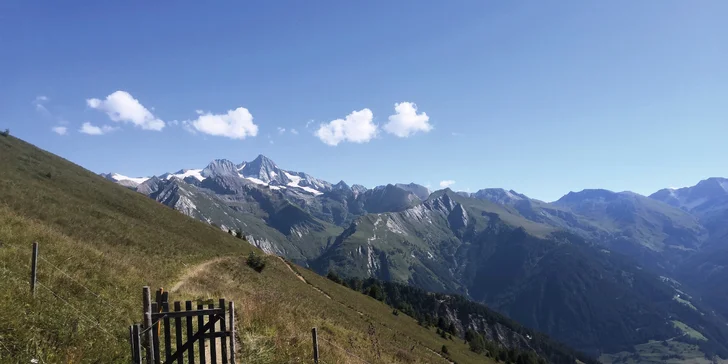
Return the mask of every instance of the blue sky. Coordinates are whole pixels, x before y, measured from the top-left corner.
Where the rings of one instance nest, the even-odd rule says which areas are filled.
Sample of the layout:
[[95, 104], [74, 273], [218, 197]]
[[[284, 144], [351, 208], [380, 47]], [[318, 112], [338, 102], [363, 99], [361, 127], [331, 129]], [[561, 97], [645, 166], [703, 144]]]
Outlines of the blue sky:
[[392, 182], [416, 182], [437, 188], [441, 181], [452, 180], [455, 191], [502, 186], [543, 200], [553, 200], [568, 192], [592, 187], [650, 193], [662, 187], [691, 185], [706, 177], [728, 175], [725, 158], [728, 154], [728, 2], [722, 1], [462, 1], [303, 1], [208, 2], [10, 1], [0, 4], [0, 129], [8, 128], [15, 135], [96, 172], [115, 172], [132, 176], [152, 175], [184, 168], [203, 168], [211, 159], [224, 158], [240, 162], [264, 153], [284, 169], [299, 170], [333, 182], [340, 180], [372, 186]]

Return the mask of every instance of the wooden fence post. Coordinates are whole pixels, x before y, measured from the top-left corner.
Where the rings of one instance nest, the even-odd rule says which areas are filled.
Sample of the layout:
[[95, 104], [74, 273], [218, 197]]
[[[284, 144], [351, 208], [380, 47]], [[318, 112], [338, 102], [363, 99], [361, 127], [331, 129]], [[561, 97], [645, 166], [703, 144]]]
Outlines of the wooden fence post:
[[312, 328], [313, 348], [313, 355], [314, 363], [317, 364], [319, 363], [319, 353], [317, 339], [317, 328], [313, 327], [315, 328]]
[[34, 298], [35, 294], [35, 290], [37, 278], [37, 269], [38, 247], [38, 243], [34, 241], [33, 246], [32, 257], [32, 261], [31, 266], [32, 264], [31, 273], [31, 280], [30, 284], [31, 288], [31, 294]]
[[146, 340], [144, 340], [147, 348], [146, 353], [147, 363], [152, 363], [154, 359], [154, 344], [152, 328], [152, 315], [151, 296], [151, 292], [149, 286], [143, 286], [143, 311], [144, 327], [147, 331], [146, 332]]
[[142, 364], [141, 347], [140, 332], [140, 324], [135, 324], [132, 329], [133, 351], [133, 363]]

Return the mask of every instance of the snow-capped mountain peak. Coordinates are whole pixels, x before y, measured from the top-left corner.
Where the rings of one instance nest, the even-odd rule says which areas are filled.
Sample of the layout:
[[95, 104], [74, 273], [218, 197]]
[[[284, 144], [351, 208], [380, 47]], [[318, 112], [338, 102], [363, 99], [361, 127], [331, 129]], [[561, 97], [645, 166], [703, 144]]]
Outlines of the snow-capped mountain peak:
[[109, 173], [103, 174], [102, 172], [101, 176], [109, 180], [117, 183], [124, 186], [133, 188], [144, 182], [150, 178], [148, 177], [130, 177], [116, 173]]

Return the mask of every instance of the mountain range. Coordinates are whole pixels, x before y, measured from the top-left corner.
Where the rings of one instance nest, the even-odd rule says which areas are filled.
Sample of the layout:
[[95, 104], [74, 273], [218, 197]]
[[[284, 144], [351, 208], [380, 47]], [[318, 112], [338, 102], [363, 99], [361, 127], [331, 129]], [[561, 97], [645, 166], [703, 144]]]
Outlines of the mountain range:
[[636, 351], [637, 346], [654, 341], [682, 341], [696, 344], [707, 358], [728, 357], [728, 306], [722, 304], [728, 296], [728, 273], [724, 268], [728, 256], [728, 179], [710, 178], [692, 187], [660, 190], [650, 196], [603, 190], [574, 191], [549, 204], [510, 190], [491, 188], [470, 193], [445, 190], [433, 191], [413, 183], [394, 183], [369, 189], [361, 185], [323, 181], [305, 173], [283, 170], [262, 154], [250, 162], [235, 163], [227, 160], [215, 160], [203, 169], [187, 169], [148, 178], [132, 178], [113, 173], [101, 176], [134, 190], [187, 215], [215, 225], [226, 231], [242, 231], [250, 242], [269, 253], [278, 254], [324, 274], [332, 271], [347, 277], [373, 278], [405, 283], [434, 292], [455, 293], [490, 306], [525, 325], [593, 355]]

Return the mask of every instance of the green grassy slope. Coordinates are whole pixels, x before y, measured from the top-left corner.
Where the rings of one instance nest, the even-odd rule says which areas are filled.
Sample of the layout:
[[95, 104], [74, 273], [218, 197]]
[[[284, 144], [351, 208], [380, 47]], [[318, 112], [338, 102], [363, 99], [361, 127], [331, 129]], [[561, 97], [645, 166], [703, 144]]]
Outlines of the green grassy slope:
[[[462, 363], [489, 362], [472, 353], [461, 343], [447, 342], [403, 315], [393, 316], [387, 306], [314, 275], [306, 274], [307, 283], [297, 278], [284, 262], [273, 256], [266, 257], [267, 267], [260, 275], [244, 265], [244, 257], [251, 251], [259, 251], [243, 241], [134, 192], [12, 137], [0, 137], [0, 323], [0, 363], [27, 362], [36, 357], [45, 363], [128, 362], [127, 325], [140, 319], [140, 292], [143, 285], [170, 287], [182, 279], [179, 291], [172, 293], [172, 300], [223, 298], [236, 301], [241, 362], [263, 363], [304, 362], [310, 355], [310, 327], [317, 326], [321, 331], [322, 363], [357, 363], [355, 356], [370, 362], [446, 363], [436, 352], [447, 344], [453, 360]], [[33, 241], [40, 242], [39, 287], [35, 299], [30, 298], [27, 280], [29, 270], [30, 248]], [[314, 289], [311, 284], [328, 293], [331, 299]]]

